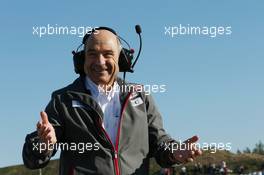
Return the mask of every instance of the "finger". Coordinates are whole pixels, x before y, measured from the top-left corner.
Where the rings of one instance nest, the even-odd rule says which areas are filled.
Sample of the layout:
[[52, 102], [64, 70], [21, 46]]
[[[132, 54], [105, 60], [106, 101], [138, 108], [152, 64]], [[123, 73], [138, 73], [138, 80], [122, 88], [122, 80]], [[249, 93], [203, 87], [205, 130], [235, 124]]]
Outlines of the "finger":
[[191, 151], [191, 156], [193, 157], [195, 155], [195, 151]]
[[195, 155], [199, 156], [197, 155], [202, 155], [202, 151], [200, 150], [196, 150], [195, 153]]
[[45, 130], [46, 127], [45, 126], [41, 127], [38, 131], [38, 134], [40, 138], [44, 138], [43, 137]]
[[51, 133], [51, 129], [50, 128], [46, 128], [44, 131], [42, 136], [45, 137], [49, 134]]
[[42, 125], [43, 124], [39, 121], [36, 126], [37, 126], [37, 129], [40, 129]]
[[49, 143], [54, 144], [56, 143], [56, 137], [52, 134], [51, 133], [46, 136], [46, 141], [47, 139]]
[[195, 151], [195, 152], [199, 150], [200, 148], [197, 147], [196, 143], [191, 143], [191, 147], [192, 145], [191, 150]]
[[37, 127], [37, 131], [40, 138], [43, 133], [45, 129], [45, 127], [46, 126], [42, 125], [38, 128]]
[[50, 130], [49, 127], [45, 127], [43, 130], [42, 134], [41, 132], [41, 137], [45, 138], [45, 137], [49, 132], [50, 134]]
[[197, 137], [196, 135], [184, 141], [184, 143], [190, 143], [188, 144], [193, 143], [194, 143], [198, 141], [199, 140], [198, 135]]
[[47, 140], [51, 143], [52, 138], [51, 134], [49, 134], [44, 138]]
[[186, 153], [186, 155], [185, 159], [192, 158], [192, 160], [195, 156], [195, 152], [193, 151], [188, 151], [190, 152]]
[[193, 162], [193, 158], [189, 158], [188, 157], [187, 162]]
[[45, 113], [47, 112], [42, 111], [40, 112], [42, 123], [44, 124], [48, 124], [49, 123], [47, 114]]

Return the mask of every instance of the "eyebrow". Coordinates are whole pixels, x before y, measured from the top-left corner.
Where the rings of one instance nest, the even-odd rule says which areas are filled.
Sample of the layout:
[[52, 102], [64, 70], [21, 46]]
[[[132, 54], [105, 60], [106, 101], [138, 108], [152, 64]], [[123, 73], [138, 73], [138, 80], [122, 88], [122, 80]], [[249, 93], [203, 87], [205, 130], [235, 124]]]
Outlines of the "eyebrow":
[[[91, 48], [86, 51], [88, 52], [98, 52], [98, 50]], [[114, 51], [112, 50], [107, 49], [109, 50], [104, 50], [101, 52], [106, 53], [111, 53], [109, 52], [114, 53]]]

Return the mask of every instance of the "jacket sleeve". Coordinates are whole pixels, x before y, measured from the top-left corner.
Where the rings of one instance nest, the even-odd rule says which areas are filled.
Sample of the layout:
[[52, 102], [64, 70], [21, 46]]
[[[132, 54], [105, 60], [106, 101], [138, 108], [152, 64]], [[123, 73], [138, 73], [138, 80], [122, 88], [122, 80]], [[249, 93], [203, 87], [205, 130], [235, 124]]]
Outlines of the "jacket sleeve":
[[[55, 149], [54, 149], [47, 154], [48, 153], [40, 153], [40, 145], [39, 143], [40, 139], [38, 136], [37, 131], [27, 134], [23, 148], [22, 155], [24, 164], [27, 168], [32, 169], [36, 169], [45, 167], [48, 163], [51, 157], [54, 156], [57, 150]], [[59, 102], [58, 97], [54, 97], [52, 94], [52, 98], [51, 100], [48, 104], [45, 110], [48, 116], [49, 121], [53, 126], [54, 127], [58, 143], [62, 138], [63, 130], [63, 121], [59, 114]], [[55, 145], [54, 148], [56, 148]]]
[[171, 152], [167, 147], [166, 145], [169, 145], [173, 143], [178, 143], [167, 134], [163, 127], [163, 124], [161, 115], [158, 110], [151, 95], [146, 95], [145, 98], [146, 107], [148, 119], [149, 136], [150, 152], [151, 156], [154, 156], [158, 164], [162, 167], [170, 167], [175, 164], [176, 164], [180, 163], [173, 160], [173, 156]]

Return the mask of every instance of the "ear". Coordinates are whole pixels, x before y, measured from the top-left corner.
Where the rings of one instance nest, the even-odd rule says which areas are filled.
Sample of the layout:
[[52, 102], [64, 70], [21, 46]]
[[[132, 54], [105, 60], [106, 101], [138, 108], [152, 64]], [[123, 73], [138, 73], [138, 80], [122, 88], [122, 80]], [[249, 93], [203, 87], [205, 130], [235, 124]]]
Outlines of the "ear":
[[83, 50], [82, 51], [74, 53], [73, 57], [74, 67], [76, 73], [82, 75], [80, 74], [85, 74], [84, 71], [84, 70], [85, 54]]
[[134, 52], [128, 49], [124, 48], [123, 47], [120, 53], [118, 62], [119, 68], [119, 72], [132, 72], [133, 70], [131, 68], [132, 63], [133, 55]]

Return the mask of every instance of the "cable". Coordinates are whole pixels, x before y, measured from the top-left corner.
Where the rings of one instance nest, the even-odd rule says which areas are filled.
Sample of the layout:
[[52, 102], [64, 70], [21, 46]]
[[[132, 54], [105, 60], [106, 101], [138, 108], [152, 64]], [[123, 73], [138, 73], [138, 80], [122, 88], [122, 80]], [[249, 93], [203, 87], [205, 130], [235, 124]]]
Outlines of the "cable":
[[140, 41], [140, 44], [139, 51], [135, 60], [133, 64], [132, 65], [132, 70], [134, 67], [137, 62], [141, 52], [142, 46], [142, 38], [140, 33], [138, 33]]

